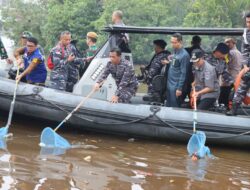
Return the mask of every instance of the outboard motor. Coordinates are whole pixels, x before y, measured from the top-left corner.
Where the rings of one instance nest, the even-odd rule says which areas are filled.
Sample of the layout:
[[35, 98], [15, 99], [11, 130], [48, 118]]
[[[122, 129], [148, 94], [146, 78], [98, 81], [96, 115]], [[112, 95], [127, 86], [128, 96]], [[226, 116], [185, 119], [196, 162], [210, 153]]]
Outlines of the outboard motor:
[[[9, 77], [9, 79], [16, 80], [17, 70], [17, 68], [13, 66], [14, 67], [11, 67], [8, 73]], [[21, 82], [27, 82], [25, 77], [24, 76], [21, 80]], [[23, 71], [24, 73], [24, 69], [22, 68], [20, 68], [19, 71], [20, 75]]]
[[149, 95], [144, 96], [143, 99], [144, 101], [153, 102], [164, 103], [164, 102], [166, 99], [166, 95], [167, 79], [167, 75], [169, 67], [170, 66], [166, 65], [162, 68], [160, 75], [156, 75], [153, 79], [152, 83], [153, 87], [156, 92], [155, 94]]

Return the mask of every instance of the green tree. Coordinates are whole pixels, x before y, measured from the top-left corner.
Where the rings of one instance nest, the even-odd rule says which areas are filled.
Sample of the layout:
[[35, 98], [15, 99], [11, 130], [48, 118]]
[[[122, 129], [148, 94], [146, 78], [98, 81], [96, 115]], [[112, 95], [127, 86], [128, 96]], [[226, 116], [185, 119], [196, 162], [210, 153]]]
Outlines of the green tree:
[[60, 1], [54, 0], [49, 2], [48, 6], [49, 8], [47, 18], [47, 22], [43, 29], [43, 35], [46, 39], [46, 48], [49, 49], [53, 47], [58, 40], [59, 35], [62, 31], [69, 30], [73, 35], [73, 39], [77, 39], [79, 41], [78, 44], [82, 49], [86, 48], [85, 41], [86, 33], [95, 29], [93, 23], [96, 19], [100, 17], [102, 7], [99, 1], [93, 0], [86, 0], [82, 1], [76, 0], [64, 0]]
[[36, 37], [37, 37], [41, 45], [45, 46], [45, 38], [44, 40], [42, 33], [43, 35], [42, 26], [46, 23], [47, 7], [47, 0], [43, 0], [31, 2], [32, 1], [26, 2], [25, 2], [21, 0], [10, 0], [8, 4], [8, 6], [3, 7], [2, 10], [2, 14], [4, 27], [7, 32], [8, 30], [8, 33], [7, 33], [10, 38], [14, 39], [16, 43], [18, 42], [23, 31], [30, 31]]
[[[184, 19], [183, 26], [186, 27], [208, 27], [229, 28], [242, 27], [244, 22], [242, 18], [244, 14], [244, 10], [249, 10], [250, 6], [249, 0], [194, 0], [188, 0], [189, 2], [187, 7], [188, 11]], [[215, 47], [217, 43], [224, 40], [225, 36], [218, 37], [203, 37], [203, 45], [206, 50], [210, 51]]]
[[[21, 33], [25, 30], [31, 31], [39, 40], [41, 45], [45, 47], [47, 53], [55, 44], [58, 40], [59, 34], [63, 31], [68, 30], [73, 33], [73, 38], [79, 40], [78, 44], [81, 49], [86, 49], [85, 39], [86, 33], [93, 30], [99, 34], [98, 44], [102, 44], [107, 38], [107, 34], [101, 31], [105, 26], [111, 23], [111, 15], [114, 10], [122, 10], [124, 14], [124, 22], [128, 25], [141, 26], [182, 27], [242, 27], [243, 23], [242, 17], [244, 10], [250, 10], [250, 0], [188, 0], [184, 1], [180, 0], [128, 0], [124, 1], [116, 0], [38, 0], [33, 1], [15, 0], [9, 0], [6, 7], [4, 7], [2, 13], [4, 28], [8, 31], [9, 37], [18, 41]], [[144, 63], [148, 62], [153, 53], [153, 48], [152, 41], [157, 38], [161, 38], [168, 41], [169, 37], [165, 35], [146, 35], [130, 34], [130, 44], [134, 57], [134, 61], [137, 63], [143, 62]], [[212, 46], [217, 42], [222, 38], [204, 38], [203, 42], [208, 46]], [[191, 38], [185, 37], [186, 40]]]
[[187, 0], [189, 1], [187, 9], [188, 9], [188, 12], [184, 19], [183, 26], [196, 27], [242, 27], [242, 19], [243, 13], [245, 10], [249, 10], [250, 6], [250, 4], [249, 0], [194, 0]]
[[[111, 23], [111, 16], [113, 11], [118, 10], [123, 11], [124, 17], [124, 21], [126, 25], [139, 26], [162, 26], [160, 27], [169, 26], [181, 26], [182, 22], [185, 15], [185, 10], [184, 8], [186, 3], [180, 0], [176, 1], [154, 0], [129, 0], [125, 1], [113, 0], [104, 0], [103, 3], [104, 10], [100, 18], [95, 21], [95, 26], [97, 30], [101, 30], [105, 26]], [[161, 38], [165, 39], [169, 38], [165, 35], [142, 35], [130, 34], [130, 45], [134, 55], [134, 61], [137, 63], [148, 63], [153, 53], [153, 48], [152, 41], [157, 38]]]

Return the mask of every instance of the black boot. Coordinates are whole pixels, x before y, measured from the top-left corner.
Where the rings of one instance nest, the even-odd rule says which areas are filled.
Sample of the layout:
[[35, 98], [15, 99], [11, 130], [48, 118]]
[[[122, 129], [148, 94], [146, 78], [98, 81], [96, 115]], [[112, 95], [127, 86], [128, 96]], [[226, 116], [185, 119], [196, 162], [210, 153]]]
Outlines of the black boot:
[[240, 104], [236, 103], [233, 103], [232, 105], [232, 109], [227, 112], [226, 113], [227, 116], [236, 116], [237, 115], [237, 111]]

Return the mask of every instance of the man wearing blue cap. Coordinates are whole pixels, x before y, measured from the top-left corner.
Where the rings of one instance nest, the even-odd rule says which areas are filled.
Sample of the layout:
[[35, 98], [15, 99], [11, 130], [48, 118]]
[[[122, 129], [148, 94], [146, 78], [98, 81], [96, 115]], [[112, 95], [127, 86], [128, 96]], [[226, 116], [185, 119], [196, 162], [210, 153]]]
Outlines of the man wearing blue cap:
[[6, 50], [3, 43], [2, 42], [1, 37], [0, 39], [0, 59], [8, 59], [7, 51]]

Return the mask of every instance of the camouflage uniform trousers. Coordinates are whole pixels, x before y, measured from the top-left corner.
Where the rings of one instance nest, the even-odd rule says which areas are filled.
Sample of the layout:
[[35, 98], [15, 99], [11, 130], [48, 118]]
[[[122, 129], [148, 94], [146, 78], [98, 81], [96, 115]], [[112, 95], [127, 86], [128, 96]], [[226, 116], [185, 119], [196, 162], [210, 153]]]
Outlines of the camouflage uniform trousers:
[[250, 71], [248, 71], [243, 77], [241, 81], [240, 85], [237, 91], [235, 92], [233, 100], [234, 103], [241, 104], [246, 95], [246, 94], [248, 91], [250, 87]]
[[118, 100], [118, 102], [123, 103], [129, 103], [132, 97], [133, 96], [135, 95], [138, 87], [133, 85], [133, 86], [125, 88], [119, 91]]
[[4, 46], [0, 37], [0, 59], [7, 59], [8, 57], [6, 50], [4, 47]]
[[68, 68], [68, 77], [66, 85], [66, 91], [71, 92], [73, 91], [73, 88], [75, 84], [76, 84], [79, 79], [79, 66], [77, 65], [72, 65], [70, 64]]
[[62, 71], [58, 72], [60, 71], [51, 71], [50, 78], [50, 86], [49, 84], [50, 88], [51, 88], [64, 91], [66, 90], [67, 80], [67, 72], [63, 71], [65, 72]]

